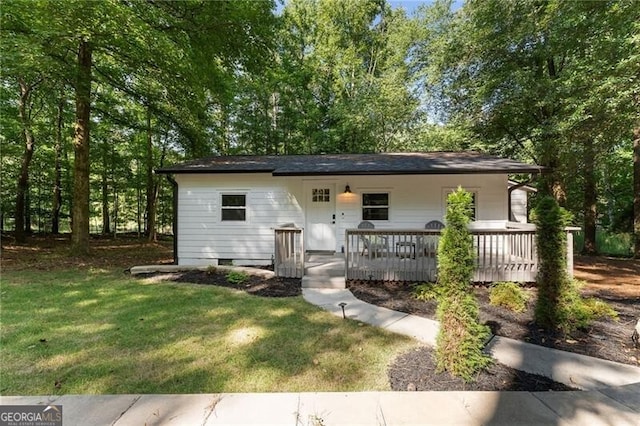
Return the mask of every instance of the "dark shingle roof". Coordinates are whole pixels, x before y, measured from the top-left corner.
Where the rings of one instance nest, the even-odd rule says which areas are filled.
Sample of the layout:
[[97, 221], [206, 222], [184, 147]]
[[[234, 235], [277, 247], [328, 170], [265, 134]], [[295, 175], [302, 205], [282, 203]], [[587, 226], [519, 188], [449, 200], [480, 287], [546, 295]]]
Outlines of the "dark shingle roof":
[[347, 175], [391, 175], [414, 174], [438, 174], [539, 173], [543, 167], [473, 152], [425, 152], [421, 153], [342, 154], [308, 155], [258, 156], [219, 156], [200, 159], [158, 169], [157, 173], [173, 174], [192, 173], [271, 173], [275, 176]]

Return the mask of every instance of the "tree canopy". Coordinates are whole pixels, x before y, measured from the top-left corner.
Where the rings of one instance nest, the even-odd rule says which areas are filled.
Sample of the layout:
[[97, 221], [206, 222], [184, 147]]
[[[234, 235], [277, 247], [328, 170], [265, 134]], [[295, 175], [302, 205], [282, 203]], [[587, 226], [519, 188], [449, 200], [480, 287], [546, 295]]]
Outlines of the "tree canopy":
[[640, 256], [640, 4], [633, 0], [598, 2], [471, 0], [460, 6], [443, 0], [421, 6], [413, 15], [385, 0], [289, 0], [277, 9], [274, 1], [165, 1], [11, 0], [3, 2], [0, 31], [3, 60], [0, 89], [1, 159], [1, 226], [14, 231], [19, 241], [30, 231], [73, 231], [77, 252], [84, 252], [89, 231], [110, 233], [126, 228], [153, 235], [170, 224], [169, 187], [151, 172], [165, 162], [211, 155], [376, 152], [424, 150], [477, 150], [541, 164], [551, 170], [536, 184], [542, 193], [553, 195], [585, 228], [585, 252], [596, 253], [596, 227], [636, 234], [636, 254]]

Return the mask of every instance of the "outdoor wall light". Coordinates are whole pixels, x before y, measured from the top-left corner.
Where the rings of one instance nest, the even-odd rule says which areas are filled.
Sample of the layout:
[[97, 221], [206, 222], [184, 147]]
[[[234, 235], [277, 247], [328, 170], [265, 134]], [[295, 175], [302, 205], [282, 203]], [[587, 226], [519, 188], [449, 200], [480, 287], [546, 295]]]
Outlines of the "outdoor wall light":
[[350, 194], [352, 192], [349, 185], [347, 184], [344, 191], [345, 194]]

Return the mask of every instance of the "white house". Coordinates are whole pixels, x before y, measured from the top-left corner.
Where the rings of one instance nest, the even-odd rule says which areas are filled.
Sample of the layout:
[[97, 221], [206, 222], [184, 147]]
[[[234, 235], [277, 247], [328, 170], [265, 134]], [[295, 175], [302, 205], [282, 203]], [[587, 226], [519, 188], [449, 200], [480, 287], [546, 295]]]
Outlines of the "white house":
[[473, 193], [476, 227], [503, 229], [509, 221], [509, 213], [521, 215], [510, 208], [509, 176], [540, 173], [540, 166], [471, 152], [429, 152], [414, 153], [266, 156], [220, 156], [202, 159], [160, 169], [156, 172], [170, 175], [175, 182], [177, 208], [174, 226], [176, 262], [181, 265], [205, 265], [226, 262], [242, 265], [271, 264], [274, 254], [274, 229], [287, 224], [304, 229], [304, 250], [310, 251], [344, 252], [346, 230], [355, 228], [363, 221], [370, 221], [378, 229], [424, 229], [427, 222], [434, 220], [444, 221], [447, 194], [460, 186]]

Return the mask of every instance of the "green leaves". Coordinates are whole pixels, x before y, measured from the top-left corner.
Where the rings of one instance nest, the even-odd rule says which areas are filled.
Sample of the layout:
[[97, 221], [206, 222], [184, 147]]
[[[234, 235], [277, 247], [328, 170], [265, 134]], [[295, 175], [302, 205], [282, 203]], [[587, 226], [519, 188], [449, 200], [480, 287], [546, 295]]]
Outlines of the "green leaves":
[[408, 66], [406, 60], [412, 39], [409, 22], [403, 12], [391, 9], [385, 2], [373, 1], [295, 0], [287, 3], [283, 11], [276, 60], [269, 72], [260, 76], [243, 75], [239, 81], [238, 95], [229, 108], [238, 111], [233, 127], [238, 133], [238, 147], [242, 152], [261, 153], [317, 153], [390, 151], [402, 149], [406, 144], [406, 133], [414, 119], [417, 99], [410, 89]]

